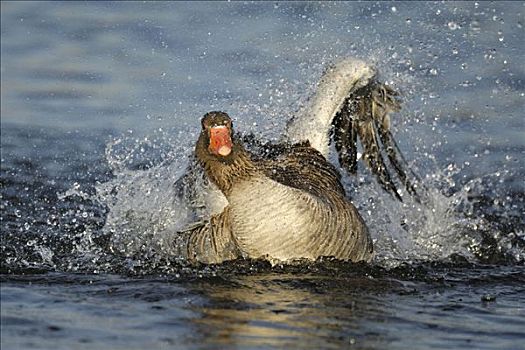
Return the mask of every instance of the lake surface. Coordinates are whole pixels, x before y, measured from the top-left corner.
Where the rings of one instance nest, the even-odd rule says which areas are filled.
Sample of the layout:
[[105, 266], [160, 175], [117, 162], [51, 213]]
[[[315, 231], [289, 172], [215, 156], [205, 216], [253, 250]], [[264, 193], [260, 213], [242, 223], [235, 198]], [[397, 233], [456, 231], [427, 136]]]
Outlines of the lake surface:
[[[524, 2], [373, 3], [123, 2], [1, 2], [1, 129], [0, 216], [1, 349], [136, 349], [153, 348], [200, 349], [334, 349], [338, 348], [375, 349], [523, 349], [525, 340], [525, 129]], [[382, 79], [402, 92], [405, 109], [392, 117], [395, 137], [409, 164], [426, 185], [429, 199], [422, 204], [407, 199], [402, 204], [383, 191], [362, 164], [356, 177], [343, 177], [347, 191], [371, 230], [377, 255], [370, 265], [346, 263], [329, 259], [273, 266], [263, 261], [238, 260], [217, 266], [191, 266], [171, 252], [169, 242], [174, 232], [188, 224], [184, 209], [175, 201], [173, 184], [182, 173], [198, 134], [202, 115], [211, 110], [226, 110], [234, 119], [236, 128], [270, 139], [278, 139], [288, 118], [308, 100], [326, 64], [350, 55], [376, 63]]]

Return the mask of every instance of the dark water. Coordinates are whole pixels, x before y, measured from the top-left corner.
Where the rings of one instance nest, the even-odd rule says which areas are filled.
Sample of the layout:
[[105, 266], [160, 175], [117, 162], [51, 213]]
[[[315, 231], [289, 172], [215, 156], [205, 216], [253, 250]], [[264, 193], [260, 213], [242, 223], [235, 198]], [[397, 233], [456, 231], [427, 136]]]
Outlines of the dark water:
[[101, 275], [50, 273], [42, 275], [12, 275], [4, 278], [2, 305], [2, 348], [200, 348], [362, 348], [373, 349], [396, 348], [433, 348], [518, 349], [523, 347], [524, 312], [523, 299], [525, 278], [522, 270], [514, 267], [457, 267], [399, 268], [393, 271], [342, 265], [338, 263], [292, 269], [271, 268], [261, 265], [228, 266], [216, 274], [205, 272], [202, 277], [192, 274], [178, 277], [174, 275], [133, 278], [116, 275]]
[[[473, 3], [81, 3], [1, 2], [1, 171], [0, 175], [1, 349], [43, 349], [246, 348], [356, 348], [361, 349], [408, 348], [523, 349], [525, 338], [525, 212], [524, 39], [522, 2]], [[174, 200], [172, 183], [179, 177], [194, 142], [202, 113], [221, 108], [236, 118], [236, 127], [270, 138], [278, 137], [288, 117], [311, 95], [325, 64], [342, 56], [355, 56], [376, 62], [384, 79], [403, 91], [406, 111], [394, 117], [395, 136], [409, 161], [429, 189], [429, 199], [424, 205], [408, 200], [400, 204], [383, 192], [364, 169], [357, 178], [344, 178], [350, 194], [371, 229], [378, 253], [370, 266], [329, 260], [273, 267], [262, 261], [236, 261], [217, 266], [190, 266], [170, 253], [170, 236], [188, 222], [186, 210]], [[108, 248], [111, 242], [122, 246], [119, 254]]]

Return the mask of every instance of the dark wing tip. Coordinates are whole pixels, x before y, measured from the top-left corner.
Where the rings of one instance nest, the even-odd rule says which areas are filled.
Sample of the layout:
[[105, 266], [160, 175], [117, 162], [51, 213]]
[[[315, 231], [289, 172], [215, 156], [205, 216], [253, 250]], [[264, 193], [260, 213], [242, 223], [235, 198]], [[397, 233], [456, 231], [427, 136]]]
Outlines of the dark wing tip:
[[368, 84], [350, 93], [342, 107], [336, 114], [332, 122], [332, 129], [331, 133], [339, 159], [340, 165], [351, 174], [355, 174], [357, 169], [357, 137], [358, 135], [364, 152], [363, 159], [382, 187], [402, 202], [402, 198], [383, 158], [383, 153], [387, 156], [390, 164], [407, 191], [418, 202], [419, 198], [413, 179], [418, 179], [410, 169], [394, 139], [390, 130], [390, 113], [401, 111], [401, 102], [399, 98], [399, 93], [390, 87], [375, 80], [371, 80]]

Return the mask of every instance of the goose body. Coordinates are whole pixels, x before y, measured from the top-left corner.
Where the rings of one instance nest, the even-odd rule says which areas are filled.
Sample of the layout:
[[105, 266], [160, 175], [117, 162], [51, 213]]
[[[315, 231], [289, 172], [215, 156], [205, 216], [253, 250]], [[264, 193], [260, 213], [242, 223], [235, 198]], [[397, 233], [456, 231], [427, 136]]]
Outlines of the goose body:
[[343, 196], [336, 195], [320, 198], [310, 193], [290, 187], [262, 176], [237, 184], [228, 197], [230, 204], [228, 208], [231, 231], [242, 255], [253, 257], [267, 257], [283, 261], [300, 258], [315, 259], [321, 256], [333, 256], [340, 259], [367, 260], [371, 257], [372, 245], [366, 226], [353, 206], [346, 202]]
[[189, 199], [188, 203], [199, 209], [203, 221], [180, 233], [177, 240], [179, 249], [189, 260], [207, 263], [216, 263], [240, 257], [261, 258], [282, 261], [304, 258], [313, 260], [323, 256], [332, 256], [342, 260], [369, 261], [373, 255], [372, 241], [366, 225], [356, 209], [346, 196], [338, 171], [327, 159], [330, 141], [334, 141], [341, 165], [351, 173], [355, 172], [357, 158], [355, 154], [357, 135], [363, 144], [365, 161], [385, 188], [400, 198], [381, 157], [381, 149], [385, 148], [390, 160], [399, 176], [409, 191], [414, 189], [396, 156], [397, 149], [389, 131], [388, 114], [399, 106], [392, 97], [392, 91], [372, 80], [376, 73], [372, 67], [359, 60], [348, 59], [340, 62], [326, 71], [309, 106], [288, 123], [287, 131], [280, 144], [253, 142], [234, 133], [231, 118], [224, 112], [208, 112], [202, 120], [202, 129], [195, 148], [195, 157], [187, 175], [177, 182]]

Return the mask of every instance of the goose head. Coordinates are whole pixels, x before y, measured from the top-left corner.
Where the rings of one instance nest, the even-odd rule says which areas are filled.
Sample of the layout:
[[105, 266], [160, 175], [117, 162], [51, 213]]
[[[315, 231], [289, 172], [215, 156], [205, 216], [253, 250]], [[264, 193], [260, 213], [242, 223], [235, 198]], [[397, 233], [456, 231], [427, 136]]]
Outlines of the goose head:
[[234, 135], [232, 121], [228, 114], [223, 112], [216, 111], [205, 114], [201, 121], [201, 132], [195, 148], [195, 154], [197, 158], [204, 167], [206, 173], [211, 180], [225, 193], [240, 179], [250, 177], [257, 171], [249, 155], [244, 148], [242, 144]]

